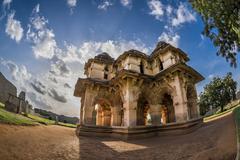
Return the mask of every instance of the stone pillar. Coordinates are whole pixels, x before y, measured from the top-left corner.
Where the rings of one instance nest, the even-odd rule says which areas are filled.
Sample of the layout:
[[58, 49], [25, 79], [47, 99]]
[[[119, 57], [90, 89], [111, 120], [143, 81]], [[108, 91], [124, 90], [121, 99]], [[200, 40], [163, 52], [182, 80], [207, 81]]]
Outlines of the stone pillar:
[[122, 89], [122, 90], [124, 97], [123, 105], [124, 109], [124, 125], [129, 127], [138, 125], [137, 124], [137, 111], [136, 113], [137, 107], [137, 102], [139, 95], [140, 92], [139, 81], [138, 81], [135, 79], [131, 78], [127, 78], [125, 82], [124, 86]]
[[80, 115], [79, 124], [82, 125], [83, 123], [83, 105], [81, 103], [80, 111]]
[[133, 102], [129, 101], [129, 102], [124, 103], [125, 112], [124, 113], [124, 122], [125, 126], [129, 126], [128, 127], [132, 126], [136, 126], [137, 118], [136, 107], [137, 109], [137, 102]]
[[173, 98], [174, 108], [175, 112], [176, 122], [181, 122], [185, 121], [189, 119], [188, 114], [187, 102], [186, 91], [183, 86], [183, 82], [180, 79], [179, 75], [178, 74], [175, 78], [175, 89], [176, 93]]
[[99, 126], [103, 125], [102, 122], [102, 112], [99, 110], [97, 110], [96, 123], [96, 125], [100, 125]]
[[150, 106], [150, 113], [151, 117], [152, 125], [157, 125], [161, 124], [161, 105], [157, 104], [153, 104], [151, 105]]
[[92, 112], [93, 112], [95, 106], [93, 106], [93, 102], [95, 95], [96, 94], [92, 91], [94, 90], [86, 89], [85, 98], [83, 108], [83, 124], [87, 124], [94, 125], [96, 124], [93, 124]]
[[111, 126], [120, 126], [121, 124], [121, 107], [115, 106], [113, 108], [112, 106], [112, 111], [111, 122]]
[[102, 115], [102, 119], [103, 121], [102, 122], [103, 126], [110, 126], [111, 124], [111, 111], [107, 110], [106, 110], [102, 112], [103, 114]]
[[193, 93], [197, 96], [196, 97], [194, 101], [195, 105], [195, 118], [199, 118], [200, 116], [200, 109], [198, 104], [197, 93], [196, 87], [194, 84], [194, 92], [196, 93]]

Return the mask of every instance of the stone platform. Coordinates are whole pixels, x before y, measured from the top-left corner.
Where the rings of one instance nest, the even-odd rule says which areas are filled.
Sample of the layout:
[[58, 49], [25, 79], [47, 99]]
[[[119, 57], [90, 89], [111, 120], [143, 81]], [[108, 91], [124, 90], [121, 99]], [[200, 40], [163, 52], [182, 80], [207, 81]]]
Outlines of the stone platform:
[[197, 119], [193, 119], [189, 121], [185, 122], [175, 123], [171, 123], [164, 125], [158, 125], [138, 126], [133, 127], [115, 126], [108, 127], [106, 126], [84, 125], [79, 125], [76, 130], [77, 137], [78, 136], [87, 136], [92, 137], [90, 136], [97, 137], [108, 137], [117, 138], [125, 140], [130, 139], [144, 138], [156, 136], [175, 135], [186, 134], [191, 132], [199, 128], [203, 123], [203, 118], [199, 118]]

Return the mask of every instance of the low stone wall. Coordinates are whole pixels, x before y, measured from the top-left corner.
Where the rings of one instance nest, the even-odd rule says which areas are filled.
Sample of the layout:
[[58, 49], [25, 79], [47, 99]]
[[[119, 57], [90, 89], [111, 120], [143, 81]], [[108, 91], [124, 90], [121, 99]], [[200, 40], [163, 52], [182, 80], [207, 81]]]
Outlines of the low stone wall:
[[79, 125], [76, 130], [76, 132], [77, 136], [81, 136], [108, 137], [119, 138], [125, 140], [129, 139], [144, 138], [156, 136], [174, 135], [185, 134], [186, 134], [195, 130], [200, 127], [203, 123], [203, 119], [201, 118], [197, 118], [199, 119], [194, 119], [186, 122], [178, 123], [170, 123], [166, 125], [157, 125], [129, 127], [119, 126], [106, 127], [104, 126], [83, 125]]

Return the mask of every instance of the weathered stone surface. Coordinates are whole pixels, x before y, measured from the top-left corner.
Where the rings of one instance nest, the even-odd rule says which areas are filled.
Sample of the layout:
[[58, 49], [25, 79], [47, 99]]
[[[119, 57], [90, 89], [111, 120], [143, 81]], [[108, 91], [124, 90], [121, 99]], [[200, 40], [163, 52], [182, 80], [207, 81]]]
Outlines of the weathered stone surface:
[[0, 73], [0, 102], [4, 103], [8, 100], [9, 96], [9, 94], [11, 94], [15, 96], [17, 96], [17, 89], [11, 82], [7, 80], [1, 72]]
[[80, 118], [81, 125], [114, 126], [135, 127], [145, 125], [151, 126], [169, 123], [180, 123], [199, 118], [199, 110], [197, 104], [197, 96], [195, 84], [204, 79], [198, 72], [186, 64], [189, 59], [185, 53], [179, 49], [174, 47], [169, 44], [161, 42], [150, 56], [139, 51], [134, 50], [126, 51], [115, 60], [110, 57], [107, 53], [103, 53], [88, 61], [85, 66], [85, 73], [88, 78], [79, 78], [75, 88], [74, 96], [81, 97], [81, 103]]
[[18, 98], [17, 95], [17, 88], [9, 81], [5, 78], [1, 72], [0, 73], [0, 102], [4, 103], [5, 105], [5, 109], [11, 112], [18, 113], [22, 113], [22, 112], [27, 114], [28, 113], [34, 113], [33, 108], [26, 100], [26, 93], [22, 91], [22, 93], [21, 91]]

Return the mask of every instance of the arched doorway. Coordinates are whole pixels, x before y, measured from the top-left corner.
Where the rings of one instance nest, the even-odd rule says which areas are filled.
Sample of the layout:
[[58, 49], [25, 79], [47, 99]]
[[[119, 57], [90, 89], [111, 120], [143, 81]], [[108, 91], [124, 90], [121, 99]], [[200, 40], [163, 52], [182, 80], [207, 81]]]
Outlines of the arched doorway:
[[141, 96], [138, 100], [137, 111], [137, 125], [150, 125], [151, 123], [150, 108], [149, 103], [142, 97]]
[[162, 117], [161, 122], [162, 124], [171, 123], [176, 121], [175, 118], [175, 109], [174, 111], [173, 101], [171, 95], [167, 94], [165, 94], [163, 95], [162, 104]]
[[110, 126], [111, 124], [112, 113], [111, 112], [111, 105], [105, 101], [103, 100], [98, 100], [95, 104], [94, 110], [92, 115], [93, 120], [95, 120], [95, 124], [101, 126]]
[[189, 119], [195, 118], [197, 114], [197, 104], [196, 99], [197, 101], [197, 95], [195, 89], [192, 85], [188, 85], [187, 90], [187, 101], [188, 111]]
[[140, 68], [140, 73], [143, 74], [144, 74], [144, 65], [142, 61], [141, 61], [139, 66]]

